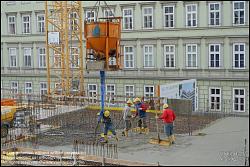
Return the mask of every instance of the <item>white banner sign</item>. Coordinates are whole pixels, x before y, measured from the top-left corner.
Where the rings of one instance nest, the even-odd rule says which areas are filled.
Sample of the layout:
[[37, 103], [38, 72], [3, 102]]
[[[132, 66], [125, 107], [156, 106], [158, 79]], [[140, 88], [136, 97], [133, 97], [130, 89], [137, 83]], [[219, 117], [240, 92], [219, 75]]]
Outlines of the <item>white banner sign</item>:
[[48, 32], [48, 44], [59, 44], [59, 32]]
[[169, 99], [188, 99], [192, 100], [193, 106], [193, 111], [198, 109], [198, 94], [197, 83], [195, 79], [190, 79], [192, 80], [186, 80], [179, 82], [174, 83], [165, 85], [160, 85], [160, 97], [164, 97], [166, 98], [165, 102], [168, 102], [166, 101], [169, 97]]

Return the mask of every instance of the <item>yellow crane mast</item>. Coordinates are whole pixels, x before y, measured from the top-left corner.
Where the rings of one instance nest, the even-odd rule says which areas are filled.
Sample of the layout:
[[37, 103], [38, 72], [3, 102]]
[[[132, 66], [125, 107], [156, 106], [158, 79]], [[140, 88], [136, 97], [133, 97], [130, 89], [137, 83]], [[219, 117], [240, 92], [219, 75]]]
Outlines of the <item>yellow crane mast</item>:
[[[46, 40], [47, 72], [48, 92], [48, 96], [52, 96], [56, 94], [64, 96], [68, 96], [72, 95], [83, 96], [84, 94], [83, 66], [83, 31], [82, 8], [81, 1], [45, 1], [45, 16]], [[53, 82], [56, 85], [52, 85]]]

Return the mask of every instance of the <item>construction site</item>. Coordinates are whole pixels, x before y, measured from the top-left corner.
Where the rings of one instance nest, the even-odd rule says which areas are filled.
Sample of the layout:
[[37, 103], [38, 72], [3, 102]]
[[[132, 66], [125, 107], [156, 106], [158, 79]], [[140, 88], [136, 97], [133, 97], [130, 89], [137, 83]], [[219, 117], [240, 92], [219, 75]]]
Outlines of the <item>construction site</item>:
[[[46, 79], [46, 89], [39, 89], [44, 93], [37, 94], [25, 89], [16, 89], [1, 86], [1, 166], [42, 166], [140, 166], [197, 165], [218, 165], [225, 166], [232, 165], [249, 166], [249, 138], [248, 85], [244, 91], [244, 102], [239, 102], [239, 109], [244, 104], [244, 112], [234, 112], [236, 103], [234, 98], [218, 100], [221, 96], [216, 96], [217, 91], [222, 89], [213, 88], [215, 96], [202, 96], [198, 93], [206, 91], [206, 88], [197, 91], [201, 83], [196, 75], [188, 75], [166, 85], [164, 80], [168, 80], [168, 76], [158, 78], [156, 74], [151, 72], [153, 83], [153, 94], [150, 87], [135, 87], [136, 90], [144, 89], [144, 94], [134, 93], [116, 93], [115, 88], [107, 85], [116, 80], [114, 76], [118, 76], [124, 72], [126, 58], [121, 45], [123, 38], [124, 15], [116, 15], [110, 9], [115, 5], [108, 1], [94, 1], [90, 8], [90, 14], [95, 11], [94, 20], [83, 18], [84, 1], [43, 1], [38, 9], [44, 11], [44, 30], [45, 54], [46, 67], [43, 72]], [[167, 108], [173, 109], [176, 118], [172, 123], [174, 134], [169, 137], [166, 133], [166, 123], [159, 118]], [[129, 118], [130, 128], [124, 118], [124, 114], [128, 107], [132, 114]], [[98, 14], [101, 7], [110, 10], [109, 17]], [[105, 120], [107, 116], [112, 122], [112, 128], [108, 129]], [[88, 84], [93, 75], [99, 83]], [[146, 117], [141, 118], [139, 110], [145, 111]], [[239, 99], [243, 100], [243, 95], [239, 94]], [[5, 70], [1, 68], [1, 77]], [[126, 81], [126, 75], [120, 78]], [[118, 83], [124, 87], [122, 81]], [[27, 37], [22, 36], [23, 41]], [[221, 84], [225, 81], [217, 81]], [[130, 84], [135, 83], [132, 79]], [[94, 87], [97, 91], [93, 91]]]

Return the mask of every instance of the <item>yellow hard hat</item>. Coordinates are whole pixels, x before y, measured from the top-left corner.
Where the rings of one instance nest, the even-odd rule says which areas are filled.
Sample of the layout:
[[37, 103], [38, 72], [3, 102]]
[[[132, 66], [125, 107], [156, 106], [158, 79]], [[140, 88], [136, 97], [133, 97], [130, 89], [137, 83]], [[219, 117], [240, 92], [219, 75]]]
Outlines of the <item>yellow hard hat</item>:
[[135, 98], [134, 100], [134, 104], [136, 102], [141, 102], [140, 98]]
[[105, 118], [106, 117], [110, 116], [110, 113], [107, 109], [104, 113]]
[[168, 108], [168, 104], [165, 103], [163, 106], [163, 110], [164, 109]]
[[130, 99], [125, 103], [129, 104], [133, 104], [133, 103]]

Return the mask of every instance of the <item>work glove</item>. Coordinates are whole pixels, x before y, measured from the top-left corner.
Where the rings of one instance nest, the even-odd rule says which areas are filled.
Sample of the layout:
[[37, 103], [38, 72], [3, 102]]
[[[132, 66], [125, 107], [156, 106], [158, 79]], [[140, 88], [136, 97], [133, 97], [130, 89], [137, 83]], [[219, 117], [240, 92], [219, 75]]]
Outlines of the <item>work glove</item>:
[[155, 118], [158, 119], [159, 118], [156, 114]]

